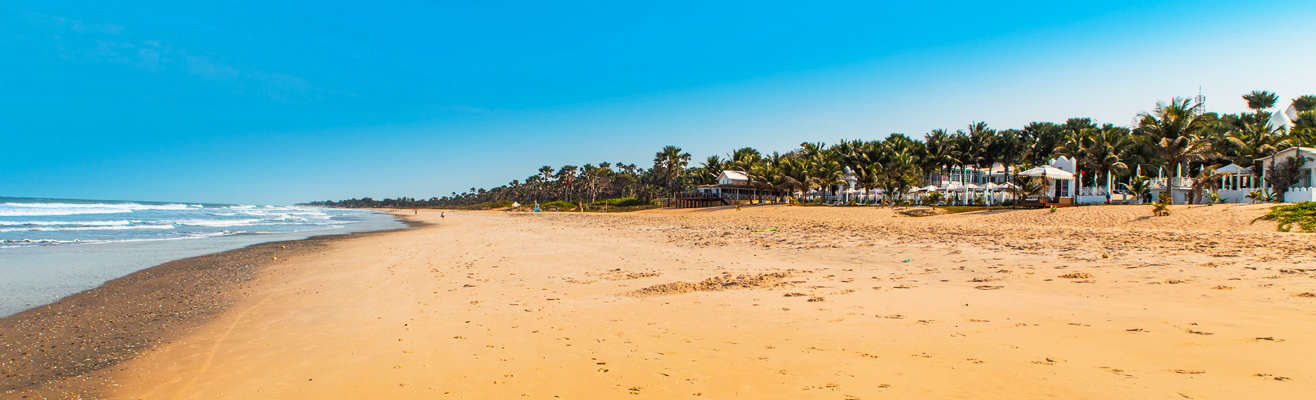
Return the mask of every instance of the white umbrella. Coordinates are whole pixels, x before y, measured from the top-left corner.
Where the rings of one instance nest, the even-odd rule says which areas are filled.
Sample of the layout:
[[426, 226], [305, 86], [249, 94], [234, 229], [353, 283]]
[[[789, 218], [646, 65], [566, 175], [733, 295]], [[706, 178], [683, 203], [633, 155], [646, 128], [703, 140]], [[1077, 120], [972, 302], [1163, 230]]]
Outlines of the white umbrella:
[[928, 186], [921, 188], [924, 191], [934, 191], [938, 189], [936, 186], [928, 185], [930, 186]]
[[1033, 177], [1040, 177], [1044, 176], [1049, 179], [1073, 180], [1075, 175], [1071, 173], [1058, 168], [1047, 165], [1043, 165], [1019, 173], [1018, 175]]
[[965, 189], [970, 190], [976, 190], [980, 188], [980, 187], [975, 184], [969, 183], [964, 186]]

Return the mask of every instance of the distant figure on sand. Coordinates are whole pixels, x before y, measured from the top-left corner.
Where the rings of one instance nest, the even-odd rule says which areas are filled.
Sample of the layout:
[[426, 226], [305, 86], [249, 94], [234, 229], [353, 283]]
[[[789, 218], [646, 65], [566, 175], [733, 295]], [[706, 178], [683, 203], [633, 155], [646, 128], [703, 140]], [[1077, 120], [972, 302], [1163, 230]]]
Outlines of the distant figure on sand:
[[441, 212], [441, 219], [447, 218], [446, 217], [446, 212]]

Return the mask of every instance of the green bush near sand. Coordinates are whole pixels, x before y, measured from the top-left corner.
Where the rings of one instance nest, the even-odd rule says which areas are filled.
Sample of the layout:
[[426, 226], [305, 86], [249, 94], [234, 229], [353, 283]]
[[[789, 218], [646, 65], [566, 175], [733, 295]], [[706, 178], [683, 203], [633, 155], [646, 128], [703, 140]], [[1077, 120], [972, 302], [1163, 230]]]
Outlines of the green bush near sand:
[[949, 214], [959, 213], [981, 211], [997, 210], [1012, 209], [1008, 206], [938, 206], [934, 208], [945, 210]]
[[633, 197], [623, 197], [621, 198], [617, 198], [607, 199], [596, 202], [596, 204], [600, 204], [617, 207], [624, 207], [648, 205], [648, 203]]
[[507, 207], [511, 207], [513, 202], [511, 201], [501, 201], [497, 202], [485, 202], [478, 205], [477, 207], [484, 209], [503, 208]]
[[1294, 224], [1298, 225], [1302, 232], [1316, 232], [1316, 202], [1301, 202], [1291, 204], [1272, 206], [1270, 212], [1254, 220], [1253, 223], [1257, 220], [1269, 220], [1278, 222], [1277, 229], [1282, 232], [1291, 232]]
[[558, 200], [556, 201], [541, 203], [540, 206], [542, 210], [550, 210], [565, 211], [569, 211], [577, 209], [577, 205], [576, 204]]

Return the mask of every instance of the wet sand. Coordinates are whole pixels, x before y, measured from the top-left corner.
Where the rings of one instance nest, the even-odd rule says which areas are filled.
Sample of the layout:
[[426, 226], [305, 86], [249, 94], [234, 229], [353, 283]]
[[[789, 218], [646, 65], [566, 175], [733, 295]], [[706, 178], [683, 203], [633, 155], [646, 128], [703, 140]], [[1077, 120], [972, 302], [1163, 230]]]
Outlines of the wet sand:
[[423, 212], [415, 218], [435, 225], [333, 241], [256, 269], [240, 284], [243, 294], [190, 326], [113, 365], [44, 384], [43, 391], [74, 380], [93, 384], [92, 396], [110, 398], [750, 398], [1303, 398], [1316, 384], [1316, 244], [1309, 234], [1276, 233], [1272, 222], [1250, 222], [1267, 208], [1259, 205], [1176, 206], [1169, 217], [1151, 219], [1149, 206], [1126, 206], [1014, 211], [911, 217], [887, 209], [772, 206], [611, 214], [464, 212]]

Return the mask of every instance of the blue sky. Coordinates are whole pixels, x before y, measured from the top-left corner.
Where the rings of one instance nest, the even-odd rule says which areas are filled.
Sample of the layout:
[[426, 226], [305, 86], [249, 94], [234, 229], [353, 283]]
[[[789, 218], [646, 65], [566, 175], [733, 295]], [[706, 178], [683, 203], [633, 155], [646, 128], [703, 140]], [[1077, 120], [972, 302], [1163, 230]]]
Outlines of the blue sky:
[[540, 166], [606, 162], [649, 163], [658, 147], [675, 143], [699, 158], [744, 146], [785, 152], [804, 141], [834, 142], [843, 138], [877, 139], [895, 131], [917, 137], [935, 128], [958, 129], [979, 120], [1001, 129], [1080, 116], [1122, 125], [1160, 100], [1196, 94], [1200, 85], [1212, 111], [1237, 112], [1245, 108], [1238, 96], [1255, 88], [1278, 92], [1283, 100], [1316, 92], [1316, 57], [1307, 50], [1316, 3], [1296, 1], [1254, 2], [1179, 1], [1021, 2], [1003, 6], [978, 2], [838, 2], [803, 5], [794, 2], [688, 3], [399, 2], [385, 6], [348, 2], [113, 2], [20, 1], [0, 3], [0, 171], [0, 196], [281, 204], [320, 199], [408, 196], [426, 198], [525, 178]]

